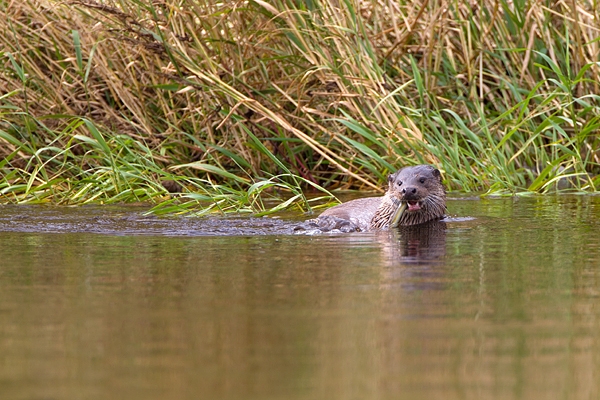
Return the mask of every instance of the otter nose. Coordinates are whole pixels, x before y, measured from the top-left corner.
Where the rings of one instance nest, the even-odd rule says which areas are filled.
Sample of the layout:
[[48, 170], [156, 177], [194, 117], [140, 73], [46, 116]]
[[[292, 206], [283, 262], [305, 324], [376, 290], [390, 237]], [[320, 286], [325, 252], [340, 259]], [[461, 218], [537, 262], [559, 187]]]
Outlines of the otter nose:
[[414, 201], [419, 200], [420, 196], [418, 192], [418, 188], [416, 187], [408, 186], [402, 189], [402, 198], [405, 200], [410, 201]]

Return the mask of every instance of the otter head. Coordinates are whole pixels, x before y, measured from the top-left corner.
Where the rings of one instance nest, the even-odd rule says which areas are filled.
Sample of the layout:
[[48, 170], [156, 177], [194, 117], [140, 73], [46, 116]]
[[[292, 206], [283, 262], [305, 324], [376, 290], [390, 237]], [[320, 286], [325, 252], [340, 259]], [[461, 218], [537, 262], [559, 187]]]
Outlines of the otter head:
[[401, 202], [405, 202], [407, 206], [399, 220], [398, 224], [403, 226], [420, 224], [431, 220], [443, 218], [446, 209], [445, 202], [445, 191], [440, 172], [434, 167], [430, 165], [419, 165], [404, 168], [388, 177], [388, 195], [393, 199]]

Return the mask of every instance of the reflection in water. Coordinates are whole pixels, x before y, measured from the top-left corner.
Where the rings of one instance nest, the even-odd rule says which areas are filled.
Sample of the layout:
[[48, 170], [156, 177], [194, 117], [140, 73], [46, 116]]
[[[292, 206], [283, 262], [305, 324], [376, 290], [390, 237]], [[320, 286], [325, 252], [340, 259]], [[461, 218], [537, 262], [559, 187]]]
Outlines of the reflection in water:
[[432, 221], [428, 223], [412, 227], [399, 227], [399, 241], [393, 245], [386, 248], [395, 252], [392, 258], [400, 260], [403, 263], [415, 263], [420, 264], [427, 263], [431, 263], [437, 260], [441, 261], [446, 253], [446, 223], [442, 221]]
[[[596, 398], [600, 392], [600, 279], [599, 258], [600, 198], [580, 197], [450, 201], [448, 208], [458, 215], [476, 217], [390, 232], [312, 236], [278, 235], [200, 236], [201, 220], [140, 219], [139, 213], [73, 209], [63, 212], [44, 208], [41, 217], [30, 207], [19, 220], [9, 208], [0, 208], [0, 239], [3, 245], [0, 273], [0, 376], [3, 398], [28, 399], [192, 399], [199, 398], [232, 399], [408, 399], [557, 398]], [[94, 225], [92, 217], [114, 223]], [[284, 221], [272, 223], [275, 230], [288, 225]], [[41, 233], [33, 229], [38, 221], [44, 228]], [[184, 228], [200, 229], [186, 233]]]
[[382, 270], [380, 286], [396, 290], [400, 287], [406, 290], [433, 290], [442, 288], [439, 277], [443, 274], [443, 270], [439, 268], [446, 254], [446, 223], [442, 221], [432, 221], [425, 224], [409, 227], [400, 227], [394, 232], [386, 234], [382, 233], [376, 235], [381, 246], [381, 264], [388, 267]]

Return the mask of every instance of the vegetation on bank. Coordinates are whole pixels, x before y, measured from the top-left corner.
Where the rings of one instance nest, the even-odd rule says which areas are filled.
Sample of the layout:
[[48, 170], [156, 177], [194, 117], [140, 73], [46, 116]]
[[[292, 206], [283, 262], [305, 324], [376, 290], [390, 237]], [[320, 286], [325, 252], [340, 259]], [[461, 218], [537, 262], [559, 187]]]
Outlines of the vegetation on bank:
[[[306, 209], [328, 197], [331, 189], [379, 190], [389, 172], [408, 164], [433, 163], [443, 171], [447, 186], [452, 190], [507, 194], [558, 190], [596, 191], [600, 184], [600, 159], [598, 129], [600, 125], [599, 8], [593, 1], [551, 2], [502, 1], [344, 1], [250, 0], [246, 1], [168, 0], [152, 2], [137, 0], [31, 0], [23, 1], [1, 0], [0, 42], [0, 202], [47, 202], [69, 204], [145, 201], [156, 203], [155, 212], [223, 210], [266, 213], [293, 205]], [[168, 192], [184, 192], [183, 196], [170, 196]]]

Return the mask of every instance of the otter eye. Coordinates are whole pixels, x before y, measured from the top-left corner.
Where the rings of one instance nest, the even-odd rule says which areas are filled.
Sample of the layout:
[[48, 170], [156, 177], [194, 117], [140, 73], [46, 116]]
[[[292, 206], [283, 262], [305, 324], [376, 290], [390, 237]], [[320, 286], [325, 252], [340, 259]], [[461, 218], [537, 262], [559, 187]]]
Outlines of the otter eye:
[[397, 184], [398, 186], [402, 186], [403, 182], [402, 181], [398, 181]]
[[424, 177], [421, 177], [419, 181], [420, 181], [421, 184], [424, 184], [426, 180]]

